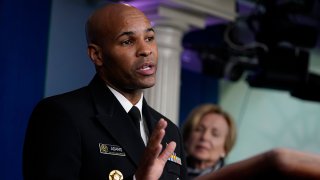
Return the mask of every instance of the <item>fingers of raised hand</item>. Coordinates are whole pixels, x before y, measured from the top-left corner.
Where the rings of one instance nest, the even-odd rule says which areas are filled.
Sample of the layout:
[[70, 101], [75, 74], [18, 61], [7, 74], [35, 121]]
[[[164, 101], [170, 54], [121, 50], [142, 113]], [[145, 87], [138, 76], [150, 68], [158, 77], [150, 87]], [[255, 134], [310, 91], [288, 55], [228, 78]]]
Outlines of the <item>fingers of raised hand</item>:
[[[149, 140], [147, 147], [148, 148], [151, 150], [155, 150], [159, 148], [159, 144], [161, 145], [161, 142], [165, 134], [165, 129], [167, 125], [167, 122], [165, 120], [161, 119], [160, 119], [152, 133]], [[158, 156], [159, 152], [160, 154], [160, 150], [157, 155]], [[161, 151], [161, 146], [160, 148]]]
[[162, 160], [164, 164], [165, 164], [169, 157], [173, 154], [176, 147], [176, 143], [173, 141], [171, 142], [170, 142], [159, 156], [158, 159]]

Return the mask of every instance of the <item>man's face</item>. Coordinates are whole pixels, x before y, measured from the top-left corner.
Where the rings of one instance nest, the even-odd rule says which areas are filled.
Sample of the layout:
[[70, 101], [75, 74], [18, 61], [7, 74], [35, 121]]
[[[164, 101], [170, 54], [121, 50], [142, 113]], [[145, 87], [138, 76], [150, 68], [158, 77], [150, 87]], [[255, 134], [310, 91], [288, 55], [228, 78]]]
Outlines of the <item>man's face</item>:
[[115, 16], [112, 20], [108, 21], [103, 40], [102, 45], [101, 44], [103, 59], [104, 63], [102, 69], [104, 76], [107, 83], [122, 91], [128, 91], [147, 88], [151, 87], [155, 84], [158, 54], [157, 46], [155, 38], [155, 33], [148, 19], [140, 12], [134, 9], [125, 11], [124, 11]]

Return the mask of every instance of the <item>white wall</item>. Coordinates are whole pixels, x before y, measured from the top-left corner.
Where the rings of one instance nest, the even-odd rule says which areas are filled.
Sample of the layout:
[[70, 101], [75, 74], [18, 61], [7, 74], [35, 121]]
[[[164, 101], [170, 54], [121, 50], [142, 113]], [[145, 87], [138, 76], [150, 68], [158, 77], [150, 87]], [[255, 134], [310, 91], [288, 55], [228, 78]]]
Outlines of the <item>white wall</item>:
[[[237, 123], [239, 132], [236, 146], [228, 158], [228, 162], [232, 162], [240, 160], [275, 147], [288, 147], [304, 151], [320, 153], [320, 102], [305, 101], [290, 96], [288, 92], [282, 91], [252, 88], [244, 81], [240, 81], [236, 83], [221, 81], [220, 105], [233, 115]], [[320, 64], [318, 61], [320, 57], [319, 51], [314, 51], [311, 56], [310, 71], [319, 72], [320, 68]]]

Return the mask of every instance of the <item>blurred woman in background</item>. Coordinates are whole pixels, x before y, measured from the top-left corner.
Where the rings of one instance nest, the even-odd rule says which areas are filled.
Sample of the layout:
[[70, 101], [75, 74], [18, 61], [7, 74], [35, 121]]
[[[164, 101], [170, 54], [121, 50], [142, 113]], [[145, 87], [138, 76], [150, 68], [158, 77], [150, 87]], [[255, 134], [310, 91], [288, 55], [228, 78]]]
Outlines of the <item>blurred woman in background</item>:
[[284, 179], [309, 180], [320, 179], [320, 155], [315, 153], [305, 152], [287, 148], [275, 148], [240, 161], [224, 166], [224, 159], [232, 149], [236, 140], [236, 127], [234, 122], [230, 115], [214, 104], [205, 104], [199, 106], [192, 110], [184, 124], [183, 131], [184, 143], [187, 155], [188, 179], [205, 180], [246, 179]]
[[190, 180], [198, 176], [210, 173], [215, 171], [219, 169], [224, 166], [224, 159], [229, 153], [232, 149], [235, 143], [236, 139], [236, 128], [235, 123], [230, 115], [219, 107], [213, 104], [203, 104], [193, 109], [187, 118], [184, 124], [183, 131], [183, 135], [185, 148], [187, 156], [188, 176]]

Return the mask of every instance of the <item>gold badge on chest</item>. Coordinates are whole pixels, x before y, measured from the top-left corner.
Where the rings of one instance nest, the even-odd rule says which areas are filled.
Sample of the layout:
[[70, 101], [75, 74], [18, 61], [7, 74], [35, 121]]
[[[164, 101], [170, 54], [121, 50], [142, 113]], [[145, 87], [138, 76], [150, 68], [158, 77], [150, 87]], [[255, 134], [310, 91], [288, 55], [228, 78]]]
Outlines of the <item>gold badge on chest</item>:
[[123, 176], [121, 172], [118, 170], [112, 170], [109, 174], [109, 180], [123, 180]]

